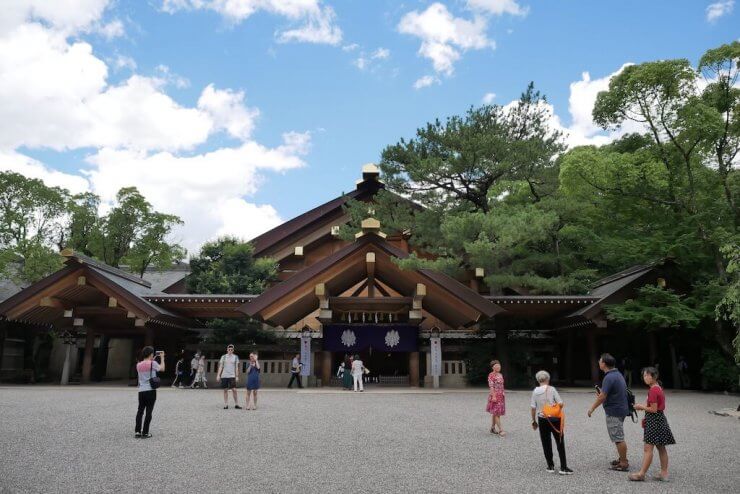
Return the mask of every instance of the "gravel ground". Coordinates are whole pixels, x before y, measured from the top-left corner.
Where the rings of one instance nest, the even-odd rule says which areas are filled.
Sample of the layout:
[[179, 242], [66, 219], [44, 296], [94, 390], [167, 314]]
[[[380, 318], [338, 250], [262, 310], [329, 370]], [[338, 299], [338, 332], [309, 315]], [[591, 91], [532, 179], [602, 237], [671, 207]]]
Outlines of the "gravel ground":
[[[569, 477], [547, 474], [538, 435], [530, 429], [528, 391], [507, 391], [506, 438], [489, 434], [490, 416], [485, 413], [486, 390], [433, 392], [381, 389], [358, 393], [323, 390], [262, 390], [259, 411], [223, 410], [220, 390], [175, 390], [167, 388], [159, 391], [151, 431], [154, 437], [146, 440], [133, 439], [136, 389], [120, 387], [0, 387], [0, 492], [244, 492], [323, 492], [356, 491], [366, 493], [416, 492], [625, 492], [738, 492], [740, 488], [740, 420], [708, 414], [709, 410], [738, 406], [739, 397], [691, 393], [667, 393], [668, 417], [678, 444], [669, 448], [671, 483], [628, 483], [627, 474], [607, 471], [607, 464], [616, 454], [609, 442], [601, 409], [590, 420], [585, 415], [593, 395], [587, 390], [560, 390], [568, 411], [566, 439], [569, 465], [576, 473]], [[633, 472], [642, 459], [642, 429], [629, 421], [625, 426]], [[642, 401], [647, 393], [641, 390], [637, 398]], [[657, 473], [657, 453], [652, 473]]]

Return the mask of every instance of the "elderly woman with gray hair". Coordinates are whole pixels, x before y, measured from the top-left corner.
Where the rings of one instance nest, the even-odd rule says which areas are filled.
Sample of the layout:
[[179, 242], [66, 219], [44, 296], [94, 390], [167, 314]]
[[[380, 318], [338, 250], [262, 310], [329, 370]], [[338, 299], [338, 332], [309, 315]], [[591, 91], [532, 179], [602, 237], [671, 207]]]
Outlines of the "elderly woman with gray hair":
[[531, 398], [531, 413], [533, 430], [539, 429], [540, 437], [547, 464], [547, 473], [555, 473], [553, 457], [551, 435], [555, 438], [556, 445], [559, 456], [560, 464], [559, 475], [571, 475], [573, 471], [567, 465], [564, 441], [564, 416], [563, 412], [564, 404], [556, 389], [549, 385], [550, 377], [548, 372], [541, 370], [535, 376], [539, 386], [534, 389]]

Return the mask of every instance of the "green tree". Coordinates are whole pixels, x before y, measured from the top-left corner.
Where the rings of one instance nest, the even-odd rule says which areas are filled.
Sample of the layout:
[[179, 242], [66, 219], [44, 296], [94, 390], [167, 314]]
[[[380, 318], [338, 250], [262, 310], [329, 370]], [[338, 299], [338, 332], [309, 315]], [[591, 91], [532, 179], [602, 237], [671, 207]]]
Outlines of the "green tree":
[[[234, 237], [224, 236], [203, 245], [198, 255], [190, 259], [191, 272], [187, 279], [188, 292], [192, 293], [213, 294], [260, 294], [265, 290], [270, 282], [277, 279], [277, 265], [273, 260], [266, 258], [255, 258], [253, 246]], [[246, 317], [237, 319], [213, 319], [205, 325], [212, 330], [205, 340], [213, 343], [270, 343], [275, 341], [274, 335], [262, 329], [262, 324], [251, 318]]]
[[255, 258], [253, 246], [234, 237], [224, 236], [214, 241], [208, 242], [202, 246], [198, 255], [190, 259], [191, 272], [187, 279], [188, 290], [192, 293], [210, 294], [214, 293], [231, 294], [261, 294], [270, 282], [277, 278], [277, 264], [269, 258]]
[[61, 225], [66, 212], [65, 208], [68, 195], [66, 191], [57, 187], [48, 187], [40, 180], [27, 178], [20, 174], [12, 172], [0, 172], [0, 272], [22, 283], [31, 283], [58, 269], [61, 265], [61, 259], [55, 252], [54, 247], [58, 242], [62, 229]]
[[399, 262], [405, 268], [429, 267], [459, 276], [474, 267], [483, 267], [486, 273], [485, 282], [492, 291], [499, 293], [508, 288], [531, 293], [575, 293], [584, 291], [594, 272], [586, 267], [577, 254], [580, 248], [577, 229], [570, 227], [571, 219], [578, 214], [578, 206], [558, 192], [559, 155], [564, 149], [561, 134], [551, 127], [551, 110], [544, 97], [530, 84], [517, 103], [509, 107], [492, 105], [470, 110], [463, 116], [452, 116], [444, 124], [437, 120], [418, 130], [415, 138], [388, 147], [383, 151], [380, 165], [388, 190], [377, 193], [372, 205], [355, 201], [349, 201], [350, 225], [342, 230], [343, 237], [349, 239], [358, 229], [360, 220], [372, 214], [380, 220], [384, 230], [394, 233], [404, 232], [415, 251], [409, 259]]
[[160, 267], [165, 267], [173, 261], [183, 259], [186, 250], [177, 244], [167, 242], [173, 227], [182, 223], [179, 217], [154, 211], [152, 206], [139, 192], [135, 187], [126, 187], [119, 190], [116, 197], [116, 204], [107, 215], [99, 220], [100, 227], [89, 242], [92, 252], [107, 264], [117, 267], [124, 262], [128, 262], [134, 271], [142, 276], [148, 266], [153, 264]]

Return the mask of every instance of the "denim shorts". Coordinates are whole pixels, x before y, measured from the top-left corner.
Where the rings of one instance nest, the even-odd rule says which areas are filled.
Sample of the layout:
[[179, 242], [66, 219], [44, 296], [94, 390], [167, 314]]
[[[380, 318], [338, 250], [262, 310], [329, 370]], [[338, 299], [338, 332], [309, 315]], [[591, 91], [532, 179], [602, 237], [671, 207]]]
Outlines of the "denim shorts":
[[625, 417], [613, 416], [606, 415], [606, 423], [609, 436], [611, 441], [615, 443], [624, 442], [624, 430], [623, 426]]

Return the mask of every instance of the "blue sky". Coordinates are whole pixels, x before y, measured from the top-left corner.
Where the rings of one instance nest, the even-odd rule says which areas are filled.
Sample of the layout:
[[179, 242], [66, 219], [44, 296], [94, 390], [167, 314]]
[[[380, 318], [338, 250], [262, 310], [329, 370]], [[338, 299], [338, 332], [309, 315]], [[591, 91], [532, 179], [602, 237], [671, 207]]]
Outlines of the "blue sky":
[[460, 113], [484, 100], [504, 105], [516, 98], [530, 80], [548, 97], [559, 125], [573, 134], [569, 144], [604, 143], [613, 137], [594, 128], [588, 117], [595, 94], [623, 64], [683, 56], [695, 63], [705, 50], [738, 38], [738, 14], [733, 1], [625, 1], [621, 2], [478, 0], [417, 1], [287, 0], [234, 0], [232, 11], [211, 0], [60, 0], [58, 9], [40, 2], [11, 2], [11, 13], [0, 25], [0, 72], [19, 74], [18, 81], [0, 86], [0, 117], [15, 123], [0, 141], [1, 166], [77, 190], [92, 189], [109, 204], [117, 187], [137, 184], [159, 209], [181, 214], [188, 225], [177, 234], [190, 249], [214, 235], [230, 232], [248, 238], [352, 188], [363, 163], [377, 161], [383, 147], [409, 136], [426, 121]]

